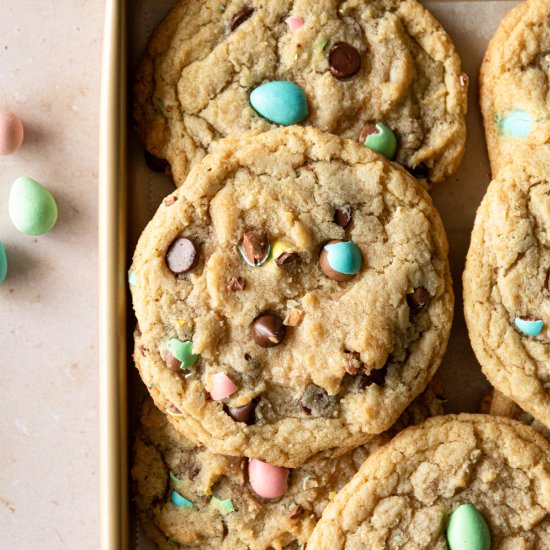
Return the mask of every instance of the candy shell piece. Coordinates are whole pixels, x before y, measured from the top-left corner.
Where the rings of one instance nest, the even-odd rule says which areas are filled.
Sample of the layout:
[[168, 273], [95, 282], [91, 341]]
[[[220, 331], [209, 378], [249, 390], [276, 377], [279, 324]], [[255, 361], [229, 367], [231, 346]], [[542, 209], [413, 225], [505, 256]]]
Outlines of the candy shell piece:
[[524, 138], [529, 136], [533, 126], [533, 118], [531, 114], [522, 110], [517, 110], [505, 114], [497, 118], [497, 122], [501, 135], [508, 137], [517, 137]]
[[256, 459], [250, 459], [248, 468], [250, 484], [255, 493], [264, 498], [269, 499], [273, 499], [281, 497], [287, 491], [289, 470], [283, 467], [274, 466]]
[[129, 285], [135, 286], [137, 281], [136, 276], [134, 271], [130, 271], [128, 275], [128, 281]]
[[254, 89], [250, 95], [250, 103], [254, 110], [261, 116], [274, 123], [287, 126], [299, 123], [306, 119], [309, 113], [309, 109], [306, 96], [303, 90], [298, 86], [292, 82], [286, 81], [273, 81], [261, 85]]
[[221, 515], [226, 515], [235, 511], [234, 505], [231, 499], [221, 500], [214, 496], [212, 496], [210, 503]]
[[171, 339], [168, 343], [168, 349], [175, 358], [181, 362], [180, 369], [185, 370], [194, 365], [198, 360], [201, 356], [192, 353], [192, 342], [190, 341], [183, 342], [176, 339]]
[[296, 16], [290, 16], [285, 20], [289, 28], [290, 32], [295, 32], [300, 29], [304, 25], [304, 21], [302, 17]]
[[7, 257], [6, 252], [4, 246], [0, 240], [0, 283], [1, 285], [4, 281], [7, 275], [8, 264], [7, 263]]
[[458, 507], [450, 516], [447, 531], [447, 539], [450, 550], [490, 550], [491, 546], [491, 540], [489, 528], [485, 520], [478, 510], [472, 504], [465, 504]]
[[176, 491], [173, 491], [171, 496], [171, 500], [174, 505], [179, 508], [181, 507], [190, 509], [194, 508], [194, 504], [190, 501], [181, 495]]
[[8, 155], [17, 151], [22, 145], [24, 138], [24, 129], [21, 120], [14, 114], [4, 109], [0, 109], [0, 155]]
[[326, 250], [328, 254], [327, 259], [332, 269], [340, 273], [351, 275], [358, 273], [361, 268], [363, 259], [360, 251], [356, 244], [351, 241], [345, 241], [341, 242], [335, 243], [325, 245], [324, 250]]
[[9, 199], [9, 212], [11, 220], [17, 229], [23, 233], [30, 235], [41, 235], [51, 230], [54, 226], [57, 220], [58, 212], [56, 202], [49, 190], [31, 178], [25, 177], [20, 177], [15, 180], [11, 187]]
[[217, 401], [225, 398], [231, 395], [236, 392], [238, 388], [232, 380], [223, 372], [217, 372], [212, 378], [212, 387], [210, 391], [210, 394], [213, 400]]
[[528, 336], [536, 337], [541, 333], [544, 323], [542, 320], [535, 320], [523, 319], [519, 317], [514, 319], [515, 326], [518, 330]]
[[393, 130], [383, 123], [375, 123], [376, 131], [367, 135], [363, 143], [367, 147], [383, 155], [390, 160], [394, 160], [397, 149], [397, 139]]

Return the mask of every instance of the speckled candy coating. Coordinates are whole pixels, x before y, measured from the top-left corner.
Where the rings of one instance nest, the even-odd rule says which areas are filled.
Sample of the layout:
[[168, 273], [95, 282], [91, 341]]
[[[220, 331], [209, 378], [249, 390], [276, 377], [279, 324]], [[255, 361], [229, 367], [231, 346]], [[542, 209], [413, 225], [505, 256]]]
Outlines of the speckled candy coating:
[[[453, 301], [445, 235], [438, 215], [427, 193], [412, 177], [357, 142], [295, 126], [232, 141], [198, 165], [184, 186], [162, 205], [140, 238], [132, 266], [137, 282], [131, 289], [141, 333], [136, 340], [136, 364], [146, 385], [155, 384], [152, 395], [163, 410], [171, 402], [183, 415], [173, 420], [177, 429], [219, 453], [257, 458], [277, 466], [292, 467], [321, 452], [334, 453], [362, 443], [389, 427], [427, 384], [441, 360], [451, 328]], [[353, 243], [363, 261], [353, 265], [355, 274], [347, 281], [332, 280], [321, 271], [319, 255], [323, 246], [332, 239]], [[175, 238], [193, 238], [201, 254], [194, 269], [177, 276], [166, 267], [165, 255]], [[192, 352], [201, 358], [184, 373], [169, 367], [163, 358], [165, 347], [172, 338], [192, 342]], [[289, 263], [268, 261], [257, 267], [245, 261], [241, 247], [249, 258], [264, 258], [268, 243], [287, 242], [297, 257]], [[222, 370], [239, 389], [222, 401], [207, 399], [212, 376]], [[254, 403], [254, 423], [237, 421], [226, 411]], [[411, 307], [408, 288], [425, 289], [422, 307]], [[345, 204], [349, 215], [344, 224], [337, 214]], [[239, 279], [243, 285], [228, 284]]]

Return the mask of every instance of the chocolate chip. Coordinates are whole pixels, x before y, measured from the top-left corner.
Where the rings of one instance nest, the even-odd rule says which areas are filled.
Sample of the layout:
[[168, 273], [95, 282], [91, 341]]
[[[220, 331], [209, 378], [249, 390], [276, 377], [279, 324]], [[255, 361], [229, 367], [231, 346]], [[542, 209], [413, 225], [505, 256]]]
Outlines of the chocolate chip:
[[339, 79], [344, 79], [352, 77], [359, 72], [361, 65], [361, 57], [356, 48], [345, 42], [339, 42], [332, 48], [329, 54], [328, 59], [330, 71], [332, 75]]
[[321, 387], [311, 383], [306, 388], [299, 401], [300, 406], [308, 416], [311, 415], [317, 417], [326, 417], [331, 416], [334, 409], [337, 403], [337, 399], [335, 396], [331, 396]]
[[359, 138], [359, 143], [364, 144], [366, 139], [370, 135], [376, 134], [380, 133], [375, 123], [371, 122], [367, 122], [361, 131]]
[[230, 27], [232, 32], [243, 23], [251, 16], [255, 9], [249, 7], [245, 7], [240, 10], [233, 16]]
[[245, 352], [244, 357], [246, 361], [251, 361], [252, 359], [251, 355], [247, 353], [246, 354]]
[[[329, 279], [339, 282], [343, 282], [351, 280], [355, 275], [342, 273], [333, 269], [329, 262], [328, 257], [328, 252], [323, 246], [319, 259], [320, 267], [321, 269]], [[332, 240], [325, 244], [333, 244], [343, 242], [345, 242], [341, 240]]]
[[355, 351], [349, 352], [348, 361], [345, 369], [349, 374], [354, 375], [364, 368], [364, 364], [361, 362], [359, 353]]
[[189, 475], [189, 479], [192, 481], [194, 481], [200, 472], [200, 468], [196, 468], [192, 470]]
[[283, 252], [279, 257], [275, 259], [275, 263], [279, 266], [283, 266], [295, 262], [299, 259], [299, 257], [298, 253], [294, 252]]
[[227, 414], [237, 422], [245, 423], [247, 425], [251, 425], [255, 423], [255, 414], [256, 402], [252, 401], [244, 406], [238, 407], [231, 407], [225, 406], [224, 409]]
[[188, 238], [180, 237], [173, 241], [173, 242], [170, 246], [166, 255], [166, 262], [169, 269], [175, 274], [180, 274], [185, 273], [192, 269], [196, 265], [198, 258], [198, 254], [197, 249], [193, 241]]
[[550, 292], [550, 270], [547, 272], [545, 284], [545, 288]]
[[352, 218], [352, 211], [351, 206], [347, 205], [336, 207], [334, 215], [334, 223], [345, 229], [351, 222]]
[[291, 519], [295, 519], [301, 517], [304, 513], [304, 508], [300, 505], [296, 505], [290, 512], [288, 517]]
[[357, 386], [360, 391], [374, 384], [384, 388], [385, 383], [385, 379], [387, 372], [388, 368], [386, 364], [385, 366], [379, 369], [372, 370], [369, 374], [361, 374], [358, 379]]
[[144, 156], [146, 164], [150, 170], [154, 172], [161, 173], [165, 173], [169, 165], [168, 161], [164, 159], [157, 157], [153, 155], [147, 151], [145, 151]]
[[172, 370], [181, 374], [181, 361], [176, 358], [170, 351], [164, 350], [162, 356], [165, 362], [166, 366]]
[[252, 335], [256, 343], [263, 348], [273, 347], [281, 343], [285, 337], [286, 331], [285, 327], [281, 319], [274, 315], [269, 313], [264, 313], [255, 319], [252, 326]]
[[136, 337], [140, 337], [142, 334], [141, 328], [140, 327], [139, 322], [136, 322], [136, 325], [134, 331], [134, 336]]
[[412, 311], [417, 312], [424, 308], [429, 302], [431, 298], [430, 294], [424, 287], [419, 287], [413, 290], [415, 291], [411, 294], [407, 294], [407, 300], [408, 304]]
[[239, 276], [240, 277], [232, 277], [227, 286], [228, 289], [233, 292], [240, 291], [244, 290], [245, 286], [245, 280], [244, 278]]
[[267, 233], [263, 230], [255, 230], [247, 232], [243, 235], [243, 239], [241, 243], [241, 251], [246, 261], [251, 265], [257, 266], [265, 260], [269, 252], [269, 242]]

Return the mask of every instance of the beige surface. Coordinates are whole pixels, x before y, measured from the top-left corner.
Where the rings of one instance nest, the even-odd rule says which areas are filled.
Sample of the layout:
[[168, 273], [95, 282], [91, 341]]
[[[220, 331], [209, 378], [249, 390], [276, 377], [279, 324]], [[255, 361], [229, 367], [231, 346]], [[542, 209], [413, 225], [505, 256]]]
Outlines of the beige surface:
[[[98, 548], [97, 379], [97, 160], [99, 84], [104, 1], [100, 0], [4, 0], [0, 20], [0, 106], [13, 110], [23, 119], [27, 134], [23, 149], [10, 157], [0, 157], [0, 238], [6, 246], [10, 267], [7, 280], [0, 288], [0, 417], [0, 548], [9, 550], [77, 548], [83, 550]], [[7, 199], [12, 180], [26, 174], [47, 185], [59, 202], [59, 223], [50, 234], [35, 238], [18, 233], [8, 218]]]

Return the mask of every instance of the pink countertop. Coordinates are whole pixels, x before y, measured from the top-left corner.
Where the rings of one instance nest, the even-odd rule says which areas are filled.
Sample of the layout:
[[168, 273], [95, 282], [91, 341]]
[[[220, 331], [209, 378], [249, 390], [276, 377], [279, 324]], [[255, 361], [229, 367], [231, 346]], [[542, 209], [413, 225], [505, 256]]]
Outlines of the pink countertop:
[[[4, 0], [0, 24], [0, 106], [16, 113], [24, 122], [27, 137], [21, 150], [13, 155], [0, 157], [0, 239], [6, 247], [9, 267], [8, 277], [0, 289], [0, 516], [1, 548], [8, 550], [77, 548], [83, 550], [98, 548], [98, 495], [97, 270], [97, 173], [99, 93], [104, 2], [100, 0]], [[35, 238], [19, 233], [10, 222], [7, 205], [11, 181], [23, 175], [36, 179], [51, 190], [58, 202], [59, 220], [52, 233]]]

